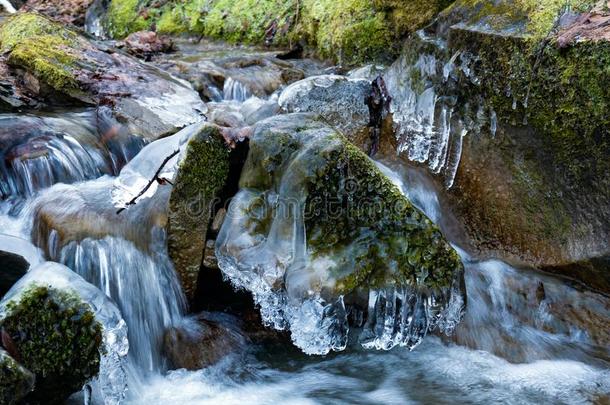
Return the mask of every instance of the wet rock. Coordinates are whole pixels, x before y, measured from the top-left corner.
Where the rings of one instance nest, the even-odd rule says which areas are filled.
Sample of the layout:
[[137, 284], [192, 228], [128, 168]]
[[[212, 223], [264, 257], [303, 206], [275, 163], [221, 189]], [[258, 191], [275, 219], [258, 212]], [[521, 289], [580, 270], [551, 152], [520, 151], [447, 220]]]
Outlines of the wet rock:
[[191, 318], [187, 318], [179, 325], [167, 331], [164, 340], [164, 351], [174, 368], [183, 368], [189, 370], [199, 370], [217, 363], [230, 354], [243, 351], [248, 340], [239, 329], [239, 320], [227, 314], [204, 312]]
[[100, 352], [103, 342], [102, 325], [96, 320], [96, 316], [89, 304], [82, 299], [79, 293], [69, 288], [60, 288], [34, 282], [30, 283], [24, 281], [13, 288], [0, 304], [0, 326], [5, 334], [9, 337], [24, 366], [36, 375], [35, 391], [27, 398], [35, 402], [60, 403], [73, 393], [79, 391], [85, 383], [98, 374], [100, 366]]
[[[538, 9], [507, 13], [513, 3], [458, 1], [440, 17], [437, 23], [412, 38], [402, 57], [384, 75], [393, 99], [392, 108], [395, 129], [394, 150], [413, 163], [427, 166], [436, 176], [448, 202], [465, 228], [465, 238], [473, 251], [483, 257], [497, 257], [558, 273], [583, 282], [591, 288], [610, 292], [610, 274], [604, 264], [610, 252], [607, 236], [610, 232], [610, 173], [607, 156], [610, 152], [608, 116], [598, 108], [610, 104], [602, 83], [607, 83], [607, 74], [598, 61], [608, 58], [608, 43], [604, 41], [580, 41], [560, 50], [553, 29], [560, 7], [547, 2]], [[448, 47], [439, 46], [439, 39], [448, 41]], [[592, 272], [595, 262], [603, 265]]]
[[34, 389], [35, 376], [16, 361], [4, 350], [0, 347], [0, 403], [10, 405], [18, 404], [28, 394]]
[[173, 42], [168, 36], [158, 35], [154, 32], [150, 31], [141, 31], [129, 35], [123, 42], [125, 48], [127, 52], [135, 56], [149, 60], [153, 54], [170, 52], [174, 50], [174, 46]]
[[336, 128], [351, 141], [359, 145], [364, 144], [369, 137], [369, 128], [370, 116], [367, 101], [372, 91], [371, 83], [366, 80], [357, 79], [351, 80], [344, 76], [330, 75], [310, 77], [289, 86], [284, 90], [279, 98], [278, 103], [284, 112], [305, 112], [318, 114], [324, 120]]
[[[252, 292], [265, 323], [278, 329], [290, 329], [294, 343], [310, 355], [345, 349], [348, 329], [343, 296], [364, 293], [364, 306], [384, 308], [395, 304], [395, 299], [412, 300], [415, 320], [410, 333], [402, 334], [396, 329], [382, 335], [374, 326], [386, 322], [400, 324], [405, 317], [390, 321], [369, 311], [369, 322], [361, 338], [367, 347], [388, 348], [398, 344], [412, 347], [418, 344], [430, 324], [440, 324], [442, 330], [450, 330], [459, 320], [464, 303], [461, 289], [462, 265], [459, 258], [435, 225], [411, 204], [367, 156], [331, 127], [307, 114], [287, 114], [259, 122], [250, 141], [250, 151], [240, 179], [240, 191], [233, 199], [217, 241], [217, 255], [221, 269], [234, 285]], [[431, 296], [430, 307], [418, 296]]]
[[34, 12], [42, 14], [62, 23], [70, 24], [81, 27], [85, 24], [85, 16], [88, 8], [93, 2], [93, 0], [27, 0], [24, 5], [20, 8], [20, 11]]
[[610, 27], [609, 29], [610, 14], [607, 8], [607, 4], [600, 2], [594, 9], [589, 12], [583, 13], [580, 15], [576, 15], [563, 27], [558, 35], [557, 40], [559, 47], [564, 48], [572, 45], [578, 41], [610, 41]]
[[[125, 125], [132, 133], [151, 140], [170, 134], [187, 125], [199, 121], [206, 107], [189, 85], [170, 76], [133, 58], [89, 41], [71, 30], [37, 14], [23, 13], [10, 18], [0, 26], [1, 51], [7, 55], [6, 59], [10, 74], [17, 77], [17, 88], [12, 94], [26, 93], [37, 100], [54, 104], [59, 102], [111, 107], [116, 119]], [[21, 88], [25, 76], [33, 78], [24, 82], [36, 84]]]
[[243, 101], [252, 96], [265, 98], [283, 86], [304, 78], [306, 72], [287, 61], [283, 61], [273, 57], [237, 56], [233, 57], [209, 59], [208, 57], [198, 61], [175, 61], [157, 62], [171, 73], [190, 82], [199, 92], [205, 101], [217, 101], [221, 99]]
[[[4, 295], [27, 271], [30, 266], [28, 262], [21, 256], [13, 253], [0, 250], [0, 297]], [[0, 236], [0, 241], [2, 241], [2, 236]]]
[[204, 253], [207, 231], [212, 219], [214, 206], [219, 202], [217, 195], [225, 184], [229, 170], [229, 150], [218, 127], [211, 125], [204, 125], [200, 131], [194, 136], [189, 141], [184, 154], [179, 164], [178, 171], [170, 197], [167, 232], [168, 236], [168, 250], [180, 279], [187, 298], [192, 299], [197, 286], [197, 280]]
[[215, 254], [215, 239], [206, 241], [202, 265], [207, 268], [212, 269], [219, 269], [218, 265], [218, 261]]

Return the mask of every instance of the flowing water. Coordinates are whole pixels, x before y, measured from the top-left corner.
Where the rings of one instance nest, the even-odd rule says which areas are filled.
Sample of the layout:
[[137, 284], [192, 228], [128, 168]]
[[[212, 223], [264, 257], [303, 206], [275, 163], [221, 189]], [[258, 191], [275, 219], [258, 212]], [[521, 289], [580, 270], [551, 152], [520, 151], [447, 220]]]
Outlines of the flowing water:
[[[413, 351], [398, 346], [389, 351], [367, 350], [356, 342], [347, 342], [347, 350], [322, 357], [307, 356], [295, 348], [277, 344], [251, 344], [245, 353], [229, 355], [216, 365], [198, 371], [168, 370], [160, 344], [166, 328], [181, 323], [186, 307], [166, 247], [165, 223], [170, 185], [156, 185], [133, 206], [117, 215], [115, 209], [129, 201], [153, 174], [162, 156], [181, 149], [198, 124], [149, 146], [102, 119], [94, 111], [63, 111], [44, 114], [0, 114], [0, 141], [3, 157], [0, 173], [0, 227], [4, 249], [20, 253], [34, 261], [60, 261], [115, 301], [128, 327], [129, 353], [125, 369], [128, 388], [125, 402], [136, 404], [303, 404], [516, 403], [607, 403], [610, 399], [610, 300], [531, 270], [516, 269], [498, 260], [479, 262], [458, 248], [464, 264], [468, 301], [466, 315], [453, 336], [430, 335]], [[450, 130], [434, 122], [450, 122], [450, 110], [435, 111], [436, 95], [423, 93], [415, 95], [405, 90], [405, 101], [400, 108], [405, 145], [412, 144], [412, 160], [431, 163], [431, 168], [452, 171], [460, 158], [448, 138]], [[379, 166], [410, 199], [434, 221], [442, 226], [446, 218], [434, 189], [417, 172], [378, 161]], [[259, 103], [246, 83], [230, 78], [216, 91], [215, 102], [235, 105]], [[93, 403], [113, 403], [117, 393], [108, 394], [105, 383], [95, 385]], [[103, 364], [102, 376], [116, 376], [117, 363]], [[163, 175], [172, 178], [179, 155], [168, 163]], [[417, 67], [425, 73], [435, 61], [422, 57]], [[73, 402], [82, 401], [82, 395], [75, 395]], [[15, 130], [27, 136], [14, 137]]]

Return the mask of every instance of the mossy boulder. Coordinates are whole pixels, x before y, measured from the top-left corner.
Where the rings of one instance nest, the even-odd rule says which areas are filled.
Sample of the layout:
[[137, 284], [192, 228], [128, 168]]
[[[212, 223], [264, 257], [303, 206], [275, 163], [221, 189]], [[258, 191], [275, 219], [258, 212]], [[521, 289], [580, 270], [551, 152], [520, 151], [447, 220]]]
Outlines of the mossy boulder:
[[[36, 13], [19, 13], [5, 20], [0, 27], [0, 50], [5, 56], [6, 67], [0, 67], [16, 78], [12, 83], [18, 87], [11, 92], [29, 94], [41, 104], [72, 104], [110, 107], [118, 121], [126, 126], [134, 134], [153, 140], [172, 133], [189, 124], [200, 120], [205, 107], [196, 93], [189, 85], [174, 78], [131, 57], [87, 40], [71, 29]], [[18, 107], [14, 101], [12, 107]]]
[[[217, 252], [220, 268], [234, 284], [252, 292], [266, 322], [278, 328], [289, 326], [295, 343], [307, 353], [323, 353], [342, 349], [341, 336], [345, 336], [343, 298], [371, 292], [408, 289], [414, 296], [432, 296], [436, 304], [420, 319], [425, 325], [419, 332], [405, 333], [399, 337], [390, 332], [395, 344], [406, 344], [415, 335], [444, 318], [441, 312], [452, 299], [461, 298], [462, 291], [454, 288], [462, 277], [463, 267], [459, 257], [434, 224], [410, 202], [365, 154], [334, 129], [310, 114], [288, 114], [271, 118], [258, 123], [250, 140], [250, 151], [240, 179], [240, 191], [233, 200], [217, 241]], [[301, 329], [302, 323], [319, 322], [319, 330]], [[454, 322], [459, 321], [460, 307], [456, 309]]]
[[196, 290], [198, 277], [203, 258], [208, 227], [212, 219], [212, 215], [215, 204], [219, 203], [218, 194], [225, 185], [229, 171], [229, 150], [218, 127], [210, 124], [202, 127], [200, 131], [189, 140], [182, 158], [178, 167], [178, 171], [170, 197], [167, 228], [168, 238], [168, 251], [178, 274], [187, 298], [192, 299]]
[[[563, 3], [548, 2], [537, 6], [528, 2], [458, 1], [421, 35], [410, 38], [401, 59], [386, 74], [394, 104], [393, 109], [399, 131], [396, 136], [397, 148], [413, 161], [426, 164], [439, 179], [446, 196], [465, 228], [468, 244], [482, 256], [499, 256], [515, 262], [535, 266], [576, 279], [595, 289], [610, 291], [610, 274], [605, 259], [610, 253], [607, 236], [610, 232], [610, 162], [610, 125], [606, 111], [610, 101], [605, 88], [610, 79], [608, 69], [610, 43], [606, 41], [583, 41], [560, 47], [556, 39], [567, 17]], [[433, 117], [422, 125], [408, 99], [429, 107], [420, 116]], [[572, 12], [586, 10], [592, 2], [570, 2]], [[447, 41], [447, 47], [438, 46], [438, 40]], [[435, 103], [425, 104], [426, 97]]]
[[101, 324], [97, 322], [90, 306], [81, 299], [76, 293], [55, 288], [40, 284], [33, 284], [17, 296], [3, 303], [0, 313], [0, 326], [11, 339], [24, 365], [36, 375], [36, 386], [34, 391], [28, 398], [34, 402], [39, 401], [46, 403], [60, 403], [73, 393], [79, 391], [87, 381], [98, 374], [100, 363], [100, 349], [103, 341]]
[[22, 399], [34, 389], [35, 375], [21, 365], [4, 350], [0, 347], [0, 403], [8, 405], [18, 404]]
[[151, 0], [112, 0], [105, 19], [106, 28], [113, 37], [121, 38], [135, 31], [155, 28], [159, 33], [201, 35], [233, 42], [288, 46], [303, 40], [321, 56], [348, 64], [355, 64], [372, 59], [390, 59], [399, 52], [401, 38], [428, 24], [436, 14], [449, 4], [451, 0], [416, 1], [396, 0], [377, 0], [373, 1], [353, 0], [302, 0], [216, 0], [212, 1], [196, 0], [166, 2], [161, 6]]

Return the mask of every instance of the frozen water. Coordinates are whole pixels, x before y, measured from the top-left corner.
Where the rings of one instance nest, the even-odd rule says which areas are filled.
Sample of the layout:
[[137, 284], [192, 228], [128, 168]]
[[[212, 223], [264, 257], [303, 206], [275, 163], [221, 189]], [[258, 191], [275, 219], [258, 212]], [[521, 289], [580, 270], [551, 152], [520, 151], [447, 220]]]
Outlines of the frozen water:
[[[172, 181], [176, 173], [176, 168], [186, 144], [190, 138], [201, 130], [203, 123], [196, 123], [171, 136], [153, 142], [148, 145], [121, 171], [120, 175], [116, 178], [112, 192], [112, 200], [116, 208], [123, 208], [139, 194], [154, 176], [166, 158], [176, 151], [180, 152], [171, 158], [164, 166], [158, 176]], [[158, 189], [158, 183], [154, 182], [148, 190], [135, 201], [137, 202], [152, 197]]]

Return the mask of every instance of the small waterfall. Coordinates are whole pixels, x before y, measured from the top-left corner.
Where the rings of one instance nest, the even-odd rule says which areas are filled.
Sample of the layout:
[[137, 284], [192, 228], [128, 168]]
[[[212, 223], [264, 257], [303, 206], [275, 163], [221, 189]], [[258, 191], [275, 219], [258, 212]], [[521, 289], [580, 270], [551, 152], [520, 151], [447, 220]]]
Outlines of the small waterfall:
[[[595, 330], [610, 317], [610, 305], [604, 297], [592, 292], [577, 289], [561, 280], [530, 270], [518, 270], [499, 260], [476, 261], [463, 250], [456, 248], [465, 265], [465, 281], [468, 294], [468, 305], [464, 318], [460, 324], [455, 326], [455, 332], [451, 340], [474, 349], [488, 351], [513, 362], [528, 363], [540, 360], [564, 358], [582, 361], [583, 357], [593, 364], [600, 363], [599, 357], [610, 362], [610, 335]], [[392, 180], [413, 203], [437, 223], [443, 223], [443, 216], [437, 195], [417, 174], [396, 172], [378, 161], [377, 166]], [[376, 314], [382, 311], [392, 314], [406, 301], [399, 291], [380, 291], [368, 300], [374, 302]], [[388, 341], [377, 341], [370, 343], [376, 347], [386, 345]], [[377, 323], [373, 327], [383, 330], [389, 324]], [[403, 176], [409, 177], [408, 185]]]
[[246, 100], [252, 96], [252, 94], [248, 88], [241, 82], [230, 77], [228, 77], [225, 81], [223, 89], [224, 99], [227, 100], [233, 100], [242, 102]]
[[152, 256], [142, 252], [132, 243], [118, 237], [108, 237], [98, 240], [88, 238], [78, 242], [72, 242], [63, 248], [59, 257], [54, 259], [64, 264], [100, 289], [117, 303], [129, 327], [129, 339], [131, 346], [129, 357], [133, 363], [146, 373], [157, 372], [165, 369], [166, 365], [161, 355], [162, 340], [166, 329], [174, 325], [181, 319], [185, 306], [180, 287], [172, 265], [165, 251], [165, 235], [158, 229]]
[[144, 145], [144, 141], [125, 133], [117, 126], [110, 124], [108, 130], [101, 134], [92, 122], [97, 118], [91, 110], [83, 113], [67, 114], [60, 118], [52, 116], [18, 116], [10, 114], [0, 116], [0, 140], [2, 162], [0, 164], [0, 198], [5, 199], [19, 197], [29, 197], [38, 191], [49, 187], [57, 183], [72, 183], [97, 178], [105, 174], [116, 175], [120, 170]]
[[16, 10], [8, 0], [0, 0], [0, 3], [8, 13], [16, 13]]

